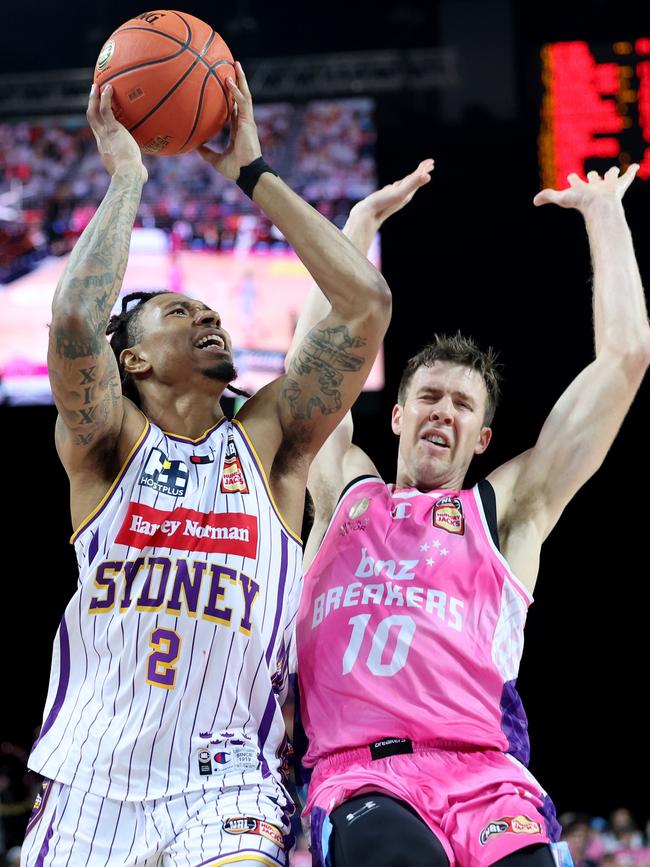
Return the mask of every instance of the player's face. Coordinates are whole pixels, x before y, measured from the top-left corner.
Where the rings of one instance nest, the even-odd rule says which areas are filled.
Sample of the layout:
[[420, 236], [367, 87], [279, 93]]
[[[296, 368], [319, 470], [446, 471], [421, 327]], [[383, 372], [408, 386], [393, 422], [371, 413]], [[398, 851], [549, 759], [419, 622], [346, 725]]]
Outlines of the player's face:
[[394, 432], [400, 436], [398, 471], [398, 485], [405, 487], [416, 487], [421, 490], [429, 490], [440, 487], [460, 488], [468, 467], [474, 455], [481, 453], [486, 449], [491, 437], [491, 430], [483, 424], [487, 398], [487, 389], [480, 373], [462, 365], [438, 361], [431, 367], [421, 366], [413, 375], [404, 405], [394, 407], [392, 424]]
[[219, 314], [206, 306], [203, 302], [173, 293], [158, 295], [146, 302], [140, 314], [140, 324], [143, 333], [137, 345], [138, 352], [158, 379], [168, 384], [178, 381], [189, 383], [191, 377], [197, 373], [210, 379], [227, 383], [235, 378], [233, 364], [231, 338], [222, 327]]

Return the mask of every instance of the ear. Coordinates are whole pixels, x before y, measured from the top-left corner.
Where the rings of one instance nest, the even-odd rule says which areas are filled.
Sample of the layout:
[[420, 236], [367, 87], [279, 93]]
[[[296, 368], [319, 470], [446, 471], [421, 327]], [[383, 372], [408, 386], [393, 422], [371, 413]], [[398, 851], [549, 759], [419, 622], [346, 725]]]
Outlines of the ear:
[[142, 374], [151, 371], [151, 364], [138, 352], [136, 347], [130, 347], [123, 350], [120, 356], [120, 362], [126, 372], [130, 374]]
[[474, 455], [482, 454], [487, 449], [492, 437], [492, 429], [489, 427], [482, 427], [480, 434], [474, 449]]
[[403, 407], [397, 404], [393, 407], [391, 421], [391, 425], [393, 432], [396, 436], [400, 436], [401, 432], [403, 417]]

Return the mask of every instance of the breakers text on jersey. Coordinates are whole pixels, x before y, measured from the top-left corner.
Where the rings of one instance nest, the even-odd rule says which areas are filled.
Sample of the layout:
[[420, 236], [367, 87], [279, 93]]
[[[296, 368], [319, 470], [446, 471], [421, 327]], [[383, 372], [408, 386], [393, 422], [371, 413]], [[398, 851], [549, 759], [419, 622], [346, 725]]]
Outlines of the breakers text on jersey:
[[410, 584], [404, 586], [393, 582], [414, 580], [421, 560], [379, 560], [369, 556], [364, 546], [354, 577], [363, 579], [384, 578], [383, 583], [365, 583], [361, 581], [354, 581], [346, 585], [335, 585], [313, 599], [312, 629], [318, 627], [330, 613], [341, 608], [375, 605], [415, 608], [423, 608], [429, 613], [434, 614], [450, 628], [460, 632], [463, 626], [462, 610], [465, 606], [464, 601], [433, 587], [414, 586]]

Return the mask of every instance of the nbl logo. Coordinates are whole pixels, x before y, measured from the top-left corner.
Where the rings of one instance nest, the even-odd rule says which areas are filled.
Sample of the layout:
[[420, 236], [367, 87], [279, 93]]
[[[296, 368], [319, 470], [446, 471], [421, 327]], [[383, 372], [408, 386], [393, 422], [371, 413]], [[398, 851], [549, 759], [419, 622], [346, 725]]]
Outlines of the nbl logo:
[[223, 466], [221, 485], [221, 491], [224, 493], [237, 493], [247, 494], [249, 491], [243, 469], [239, 459], [234, 439], [230, 434], [227, 441], [226, 453]]
[[159, 449], [153, 448], [148, 457], [147, 462], [140, 479], [139, 484], [152, 488], [161, 493], [176, 497], [182, 496], [186, 491], [188, 476], [188, 469], [185, 463], [179, 460], [175, 461], [169, 460], [165, 454]]

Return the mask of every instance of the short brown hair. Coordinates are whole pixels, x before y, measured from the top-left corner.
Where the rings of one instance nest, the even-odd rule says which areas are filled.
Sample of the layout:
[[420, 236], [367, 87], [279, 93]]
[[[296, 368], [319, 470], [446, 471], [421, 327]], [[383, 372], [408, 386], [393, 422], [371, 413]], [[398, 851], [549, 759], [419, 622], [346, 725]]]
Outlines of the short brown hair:
[[462, 365], [479, 372], [484, 380], [487, 392], [487, 400], [483, 425], [491, 425], [500, 396], [501, 366], [497, 362], [497, 354], [491, 346], [486, 352], [481, 350], [473, 338], [464, 336], [459, 332], [452, 336], [434, 334], [434, 340], [428, 344], [417, 354], [408, 361], [402, 375], [398, 391], [398, 403], [404, 406], [412, 378], [420, 367], [432, 367], [438, 360]]

